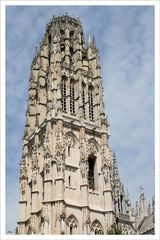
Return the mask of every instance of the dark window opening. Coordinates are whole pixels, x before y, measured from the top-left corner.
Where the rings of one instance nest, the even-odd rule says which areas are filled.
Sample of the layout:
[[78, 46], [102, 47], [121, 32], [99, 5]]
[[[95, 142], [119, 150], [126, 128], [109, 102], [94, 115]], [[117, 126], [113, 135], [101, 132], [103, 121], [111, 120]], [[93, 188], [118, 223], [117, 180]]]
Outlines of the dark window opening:
[[102, 230], [98, 230], [96, 228], [95, 232], [95, 235], [103, 235], [103, 231]]
[[60, 32], [61, 36], [63, 37], [65, 33], [63, 29], [61, 29]]
[[73, 225], [71, 223], [70, 230], [70, 235], [74, 234], [73, 233]]
[[121, 193], [120, 198], [121, 210], [123, 213], [123, 195]]
[[88, 174], [88, 184], [90, 189], [95, 189], [95, 185], [94, 174], [95, 160], [95, 158], [93, 157], [89, 157], [88, 160], [89, 171]]
[[61, 48], [61, 52], [64, 51], [65, 51], [65, 47], [62, 43]]
[[82, 55], [82, 60], [87, 61], [87, 56], [86, 55]]
[[71, 184], [71, 176], [69, 176], [68, 181], [69, 187]]
[[48, 42], [50, 46], [51, 43], [51, 34], [49, 34], [48, 37]]
[[73, 37], [74, 33], [73, 29], [71, 32], [70, 30], [70, 37]]
[[71, 148], [72, 147], [68, 146], [68, 155], [70, 158], [70, 152]]
[[72, 47], [70, 47], [70, 54], [73, 55], [74, 51]]

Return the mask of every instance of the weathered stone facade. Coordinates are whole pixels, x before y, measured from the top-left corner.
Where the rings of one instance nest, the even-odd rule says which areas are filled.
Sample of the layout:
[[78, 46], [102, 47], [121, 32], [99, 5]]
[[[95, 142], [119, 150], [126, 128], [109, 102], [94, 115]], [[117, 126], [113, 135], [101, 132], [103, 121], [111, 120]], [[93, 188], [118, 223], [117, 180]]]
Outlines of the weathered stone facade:
[[[122, 224], [124, 228], [124, 234], [130, 234], [134, 233], [131, 218], [131, 210], [127, 210], [123, 216], [118, 200], [124, 194], [115, 189], [120, 188], [119, 183], [116, 179], [115, 169], [113, 166], [113, 154], [108, 144], [109, 134], [109, 126], [104, 108], [102, 80], [100, 73], [99, 51], [96, 47], [94, 36], [85, 46], [83, 31], [80, 21], [66, 15], [59, 17], [54, 17], [47, 26], [46, 32], [34, 59], [31, 66], [31, 70], [28, 103], [28, 107], [26, 113], [26, 123], [23, 141], [23, 148], [22, 159], [20, 163], [20, 176], [19, 180], [21, 197], [20, 202], [20, 214], [18, 224], [18, 234], [107, 234], [108, 232], [116, 222], [118, 215], [122, 217]], [[125, 232], [126, 225], [130, 229]]]

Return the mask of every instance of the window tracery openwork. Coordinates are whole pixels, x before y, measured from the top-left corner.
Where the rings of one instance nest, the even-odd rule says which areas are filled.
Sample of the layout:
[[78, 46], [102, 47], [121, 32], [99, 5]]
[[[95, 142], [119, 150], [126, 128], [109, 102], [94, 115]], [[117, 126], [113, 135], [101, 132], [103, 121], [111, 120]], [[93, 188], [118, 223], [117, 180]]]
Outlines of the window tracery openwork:
[[72, 78], [70, 81], [70, 111], [73, 115], [75, 112], [75, 86], [74, 81]]
[[66, 112], [66, 85], [67, 77], [66, 76], [62, 76], [61, 85], [61, 90], [62, 104], [62, 110]]
[[67, 225], [69, 228], [69, 233], [72, 235], [77, 227], [78, 227], [78, 223], [76, 219], [73, 215], [72, 215], [68, 217], [67, 221]]
[[84, 119], [86, 117], [85, 106], [85, 100], [86, 102], [85, 95], [85, 85], [86, 84], [82, 83], [82, 99], [83, 109], [83, 113]]
[[88, 96], [89, 110], [89, 116], [90, 120], [92, 120], [93, 122], [94, 118], [94, 114], [93, 103], [93, 87], [91, 86], [89, 86], [88, 91]]
[[96, 220], [92, 223], [91, 228], [91, 232], [96, 235], [100, 235], [104, 234], [104, 232], [102, 226], [98, 220]]

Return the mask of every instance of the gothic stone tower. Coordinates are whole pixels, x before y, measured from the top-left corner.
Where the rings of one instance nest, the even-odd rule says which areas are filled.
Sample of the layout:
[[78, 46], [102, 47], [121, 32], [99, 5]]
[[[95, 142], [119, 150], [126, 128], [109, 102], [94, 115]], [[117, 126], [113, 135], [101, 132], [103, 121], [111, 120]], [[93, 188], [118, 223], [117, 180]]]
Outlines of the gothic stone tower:
[[99, 52], [95, 44], [95, 39], [89, 39], [87, 46], [85, 45], [82, 27], [80, 21], [67, 15], [53, 18], [46, 28], [46, 32], [32, 62], [29, 89], [28, 105], [26, 113], [26, 122], [23, 140], [23, 146], [22, 159], [20, 163], [20, 213], [17, 231], [18, 234], [105, 234], [115, 220], [112, 195], [112, 152], [108, 145], [108, 141], [109, 135], [108, 131], [109, 125], [106, 118], [104, 110], [102, 80], [100, 74]]

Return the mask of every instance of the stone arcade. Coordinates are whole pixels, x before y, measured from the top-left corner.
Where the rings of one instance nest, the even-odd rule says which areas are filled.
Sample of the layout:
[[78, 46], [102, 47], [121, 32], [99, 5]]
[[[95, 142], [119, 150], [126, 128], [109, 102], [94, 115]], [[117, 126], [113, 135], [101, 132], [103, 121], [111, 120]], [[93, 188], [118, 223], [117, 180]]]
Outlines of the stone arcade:
[[22, 158], [20, 164], [20, 213], [17, 230], [17, 234], [107, 234], [110, 229], [117, 223], [117, 218], [122, 228], [122, 234], [131, 234], [135, 233], [133, 212], [131, 206], [128, 195], [120, 181], [118, 171], [115, 154], [113, 153], [108, 144], [109, 134], [109, 124], [105, 115], [103, 96], [103, 89], [100, 71], [99, 52], [96, 46], [94, 37], [89, 39], [87, 46], [85, 45], [83, 31], [80, 21], [67, 15], [57, 17], [54, 16], [50, 23], [46, 26], [46, 32], [38, 49], [32, 63], [31, 68], [28, 103], [26, 114], [26, 122], [23, 140], [23, 147]]

